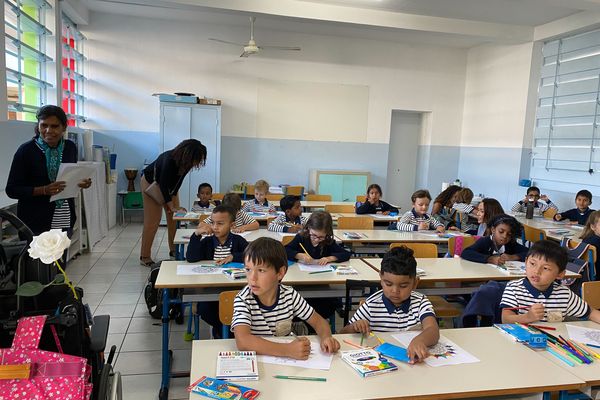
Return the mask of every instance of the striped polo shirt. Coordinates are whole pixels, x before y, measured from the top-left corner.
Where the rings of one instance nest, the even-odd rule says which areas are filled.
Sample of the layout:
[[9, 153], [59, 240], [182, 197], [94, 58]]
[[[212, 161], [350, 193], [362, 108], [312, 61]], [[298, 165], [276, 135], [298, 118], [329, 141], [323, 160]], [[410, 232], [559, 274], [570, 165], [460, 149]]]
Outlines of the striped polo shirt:
[[462, 213], [469, 214], [474, 210], [474, 207], [469, 204], [463, 203], [454, 203], [452, 207], [452, 209]]
[[[291, 324], [294, 317], [307, 321], [312, 315], [314, 310], [302, 297], [296, 290], [289, 286], [279, 284], [278, 291], [275, 303], [271, 306], [265, 306], [260, 301], [251, 291], [249, 286], [244, 287], [236, 296], [234, 302], [234, 309], [231, 330], [234, 331], [235, 327], [239, 325], [250, 325], [252, 335], [267, 336], [281, 336], [288, 335], [291, 330]], [[283, 326], [289, 327], [282, 332], [281, 327]]]
[[405, 213], [400, 219], [397, 224], [397, 229], [401, 231], [415, 231], [419, 230], [418, 225], [422, 222], [427, 222], [429, 229], [435, 229], [440, 226], [444, 227], [443, 224], [437, 220], [437, 219], [426, 214], [418, 215], [414, 209]]
[[69, 229], [71, 226], [71, 217], [69, 204], [67, 200], [64, 200], [61, 207], [56, 206], [53, 216], [51, 224], [51, 229]]
[[269, 223], [268, 228], [269, 231], [280, 232], [288, 232], [288, 228], [294, 225], [298, 225], [299, 224], [304, 226], [308, 219], [304, 216], [301, 215], [294, 220], [289, 219], [286, 214], [280, 214], [279, 216]]
[[[241, 226], [250, 224], [256, 221], [255, 220], [254, 218], [253, 218], [245, 212], [241, 210], [237, 212], [235, 220], [233, 225], [232, 228], [237, 228]], [[212, 222], [212, 216], [208, 216], [203, 222], [210, 225]]]
[[[587, 318], [591, 311], [588, 305], [581, 298], [571, 291], [569, 287], [562, 285], [556, 281], [544, 291], [540, 291], [533, 286], [526, 277], [508, 283], [504, 291], [500, 305], [501, 308], [528, 306], [538, 303], [543, 303], [546, 311], [544, 318], [540, 321], [547, 321], [548, 311], [561, 311], [563, 319], [567, 316], [581, 318]], [[520, 314], [527, 314], [527, 309], [515, 310]]]
[[255, 199], [245, 203], [242, 208], [243, 211], [248, 212], [267, 213], [272, 214], [276, 212], [274, 204], [266, 200], [261, 204]]
[[231, 250], [233, 245], [232, 243], [233, 237], [232, 239], [233, 234], [230, 232], [225, 242], [222, 245], [219, 241], [214, 235], [212, 236], [214, 249], [214, 253], [213, 260], [217, 261], [226, 258], [232, 254]]
[[359, 320], [364, 320], [368, 321], [371, 330], [380, 332], [391, 331], [417, 330], [422, 329], [422, 322], [424, 318], [431, 316], [435, 318], [435, 314], [432, 305], [425, 295], [417, 292], [413, 291], [408, 299], [396, 307], [383, 293], [382, 289], [369, 297], [358, 309], [348, 323], [353, 323]]

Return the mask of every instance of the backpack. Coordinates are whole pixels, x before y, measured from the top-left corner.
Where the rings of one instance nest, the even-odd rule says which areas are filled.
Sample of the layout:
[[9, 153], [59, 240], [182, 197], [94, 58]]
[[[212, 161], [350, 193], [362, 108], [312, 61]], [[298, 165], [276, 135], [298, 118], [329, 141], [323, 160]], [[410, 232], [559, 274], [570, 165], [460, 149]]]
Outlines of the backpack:
[[[163, 295], [162, 289], [157, 289], [155, 286], [160, 267], [160, 263], [158, 266], [152, 268], [148, 277], [147, 283], [144, 289], [144, 297], [150, 316], [155, 319], [162, 319]], [[181, 304], [170, 304], [169, 315], [170, 319], [175, 319], [177, 324], [183, 324], [183, 314]], [[170, 289], [170, 298], [172, 299], [178, 296], [178, 289]]]

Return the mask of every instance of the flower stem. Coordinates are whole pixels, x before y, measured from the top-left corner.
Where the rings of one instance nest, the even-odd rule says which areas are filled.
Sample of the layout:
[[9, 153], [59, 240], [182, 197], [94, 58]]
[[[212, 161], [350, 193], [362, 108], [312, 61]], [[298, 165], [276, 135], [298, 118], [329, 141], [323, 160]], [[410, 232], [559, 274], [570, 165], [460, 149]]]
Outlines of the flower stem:
[[58, 262], [59, 261], [55, 261], [55, 263], [58, 268], [63, 275], [65, 280], [65, 282], [69, 287], [73, 293], [75, 300], [79, 300], [76, 292], [74, 287], [68, 277], [66, 273], [62, 268]]

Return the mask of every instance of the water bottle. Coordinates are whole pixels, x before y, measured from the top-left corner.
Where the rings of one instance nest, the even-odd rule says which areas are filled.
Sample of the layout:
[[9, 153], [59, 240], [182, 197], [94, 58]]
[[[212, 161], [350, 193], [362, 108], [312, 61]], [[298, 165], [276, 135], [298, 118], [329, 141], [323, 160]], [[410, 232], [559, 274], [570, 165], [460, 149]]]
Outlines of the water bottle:
[[526, 207], [526, 219], [533, 219], [534, 211], [534, 203], [532, 198], [529, 198]]

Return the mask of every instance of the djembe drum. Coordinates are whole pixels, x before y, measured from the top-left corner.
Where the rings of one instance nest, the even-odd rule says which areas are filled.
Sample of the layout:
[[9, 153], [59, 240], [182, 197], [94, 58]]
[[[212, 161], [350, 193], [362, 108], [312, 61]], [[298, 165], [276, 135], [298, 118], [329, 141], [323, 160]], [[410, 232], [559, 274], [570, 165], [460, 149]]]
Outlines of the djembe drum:
[[138, 171], [137, 169], [133, 168], [128, 168], [124, 170], [125, 175], [128, 180], [128, 186], [127, 191], [130, 192], [134, 192], [135, 190], [134, 181], [137, 175]]

